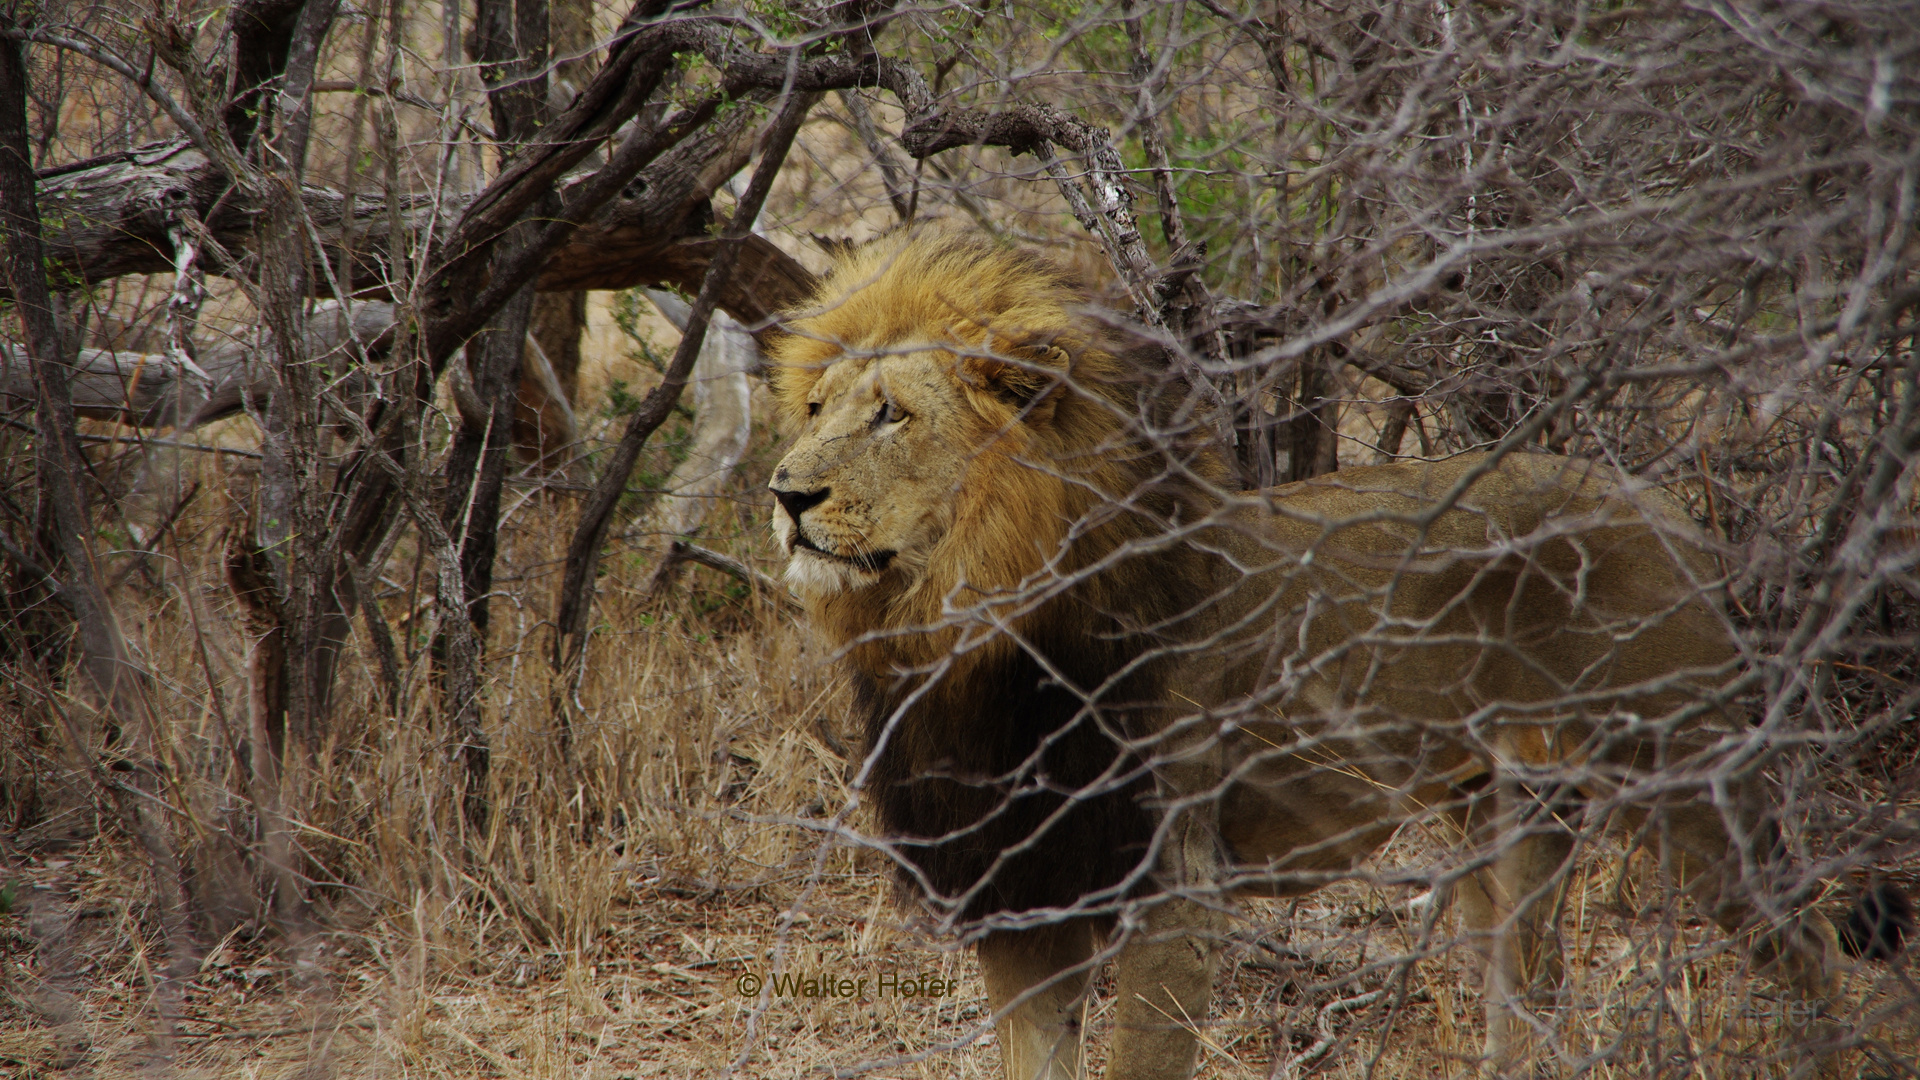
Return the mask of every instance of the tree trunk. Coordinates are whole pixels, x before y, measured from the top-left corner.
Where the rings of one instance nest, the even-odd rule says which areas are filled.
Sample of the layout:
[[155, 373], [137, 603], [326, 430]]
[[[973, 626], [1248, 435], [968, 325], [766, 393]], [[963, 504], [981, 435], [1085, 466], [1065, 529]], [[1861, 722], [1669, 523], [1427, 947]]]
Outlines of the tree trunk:
[[[74, 617], [87, 687], [117, 731], [117, 740], [96, 739], [90, 725], [49, 697], [50, 707], [59, 713], [78, 765], [95, 776], [148, 857], [156, 901], [167, 942], [167, 959], [155, 994], [160, 1055], [169, 1056], [180, 999], [180, 982], [195, 966], [191, 916], [178, 858], [160, 808], [166, 807], [144, 674], [127, 648], [96, 572], [88, 494], [69, 385], [70, 343], [62, 340], [60, 312], [48, 285], [42, 251], [39, 208], [26, 132], [27, 70], [18, 41], [0, 39], [0, 227], [6, 243], [5, 275], [23, 328], [36, 396], [36, 470], [41, 504], [50, 506], [60, 583], [57, 594]], [[96, 757], [97, 743], [111, 741], [124, 779], [109, 779]], [[0, 28], [11, 28], [11, 15], [0, 14]]]
[[[466, 625], [472, 629], [470, 646], [452, 646], [443, 635], [434, 642], [445, 706], [465, 774], [464, 809], [467, 823], [476, 836], [483, 834], [489, 813], [490, 744], [481, 721], [480, 685], [502, 497], [520, 397], [521, 375], [534, 303], [532, 281], [522, 284], [490, 319], [486, 328], [466, 343], [463, 362], [478, 400], [464, 409], [445, 463], [443, 521], [449, 535], [458, 541], [458, 598], [440, 597], [443, 609], [456, 602], [464, 605]], [[546, 94], [548, 15], [546, 0], [479, 0], [469, 43], [470, 57], [479, 63], [501, 152], [509, 158], [526, 145], [550, 116]], [[492, 249], [488, 276], [499, 277], [520, 254], [538, 242], [542, 222], [560, 213], [560, 199], [549, 192]]]
[[[525, 362], [527, 375], [522, 381], [514, 437], [515, 445], [543, 470], [567, 469], [578, 452], [578, 429], [574, 414], [581, 339], [586, 328], [586, 291], [543, 294], [535, 300]], [[551, 109], [564, 109], [590, 78], [595, 66], [591, 0], [552, 0], [549, 6], [549, 36], [554, 65], [548, 96]], [[602, 154], [588, 159], [597, 165]]]
[[581, 357], [581, 342], [587, 323], [587, 292], [581, 291], [537, 294], [534, 302], [514, 429], [514, 442], [524, 456], [544, 471], [565, 470], [578, 452], [579, 430], [574, 410]]
[[1337, 433], [1338, 403], [1328, 398], [1332, 380], [1331, 373], [1317, 350], [1302, 359], [1292, 417], [1288, 422], [1289, 444], [1288, 482], [1303, 480], [1334, 471], [1337, 466]]
[[[663, 486], [667, 491], [654, 506], [642, 531], [656, 533], [669, 542], [685, 539], [699, 528], [746, 450], [751, 432], [749, 373], [761, 365], [755, 340], [734, 320], [722, 314], [715, 317], [693, 367], [691, 382], [694, 398], [694, 422], [686, 458], [675, 467]], [[689, 305], [669, 292], [649, 290], [650, 298], [665, 317], [684, 332], [690, 312]]]

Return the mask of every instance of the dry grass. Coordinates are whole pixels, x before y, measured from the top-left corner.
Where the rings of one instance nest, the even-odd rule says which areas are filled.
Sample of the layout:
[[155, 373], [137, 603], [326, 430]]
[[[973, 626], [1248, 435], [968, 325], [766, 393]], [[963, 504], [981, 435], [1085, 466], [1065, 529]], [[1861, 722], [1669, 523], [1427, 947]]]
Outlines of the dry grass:
[[[606, 560], [591, 658], [565, 741], [554, 719], [547, 628], [574, 497], [519, 488], [508, 502], [488, 662], [494, 815], [484, 836], [462, 835], [446, 730], [438, 725], [427, 661], [432, 571], [404, 541], [386, 566], [381, 604], [410, 660], [397, 716], [381, 694], [363, 640], [348, 654], [334, 730], [288, 781], [322, 930], [289, 939], [247, 919], [209, 950], [187, 989], [171, 1046], [160, 1038], [153, 991], [162, 948], [138, 851], [111, 828], [73, 845], [17, 836], [4, 873], [19, 899], [0, 923], [0, 1068], [18, 1077], [150, 1075], [169, 1054], [174, 1075], [266, 1077], [995, 1076], [999, 1065], [975, 962], [956, 941], [930, 936], [894, 906], [886, 869], [873, 853], [823, 842], [824, 828], [847, 807], [848, 693], [830, 661], [775, 602], [697, 566], [664, 598], [650, 593], [658, 538], [621, 537]], [[1292, 903], [1246, 903], [1225, 944], [1214, 1013], [1200, 1022], [1205, 1078], [1466, 1076], [1482, 1038], [1472, 952], [1447, 919], [1423, 929], [1409, 889], [1359, 881]], [[1597, 1077], [1787, 1075], [1804, 1045], [1770, 981], [1745, 977], [1740, 952], [1677, 904], [1628, 920], [1613, 908], [1620, 851], [1591, 850], [1565, 912], [1569, 986], [1555, 1017], [1562, 1072]], [[114, 601], [154, 672], [181, 837], [244, 822], [236, 774], [221, 762], [224, 717], [244, 716], [247, 637], [218, 567], [223, 535], [250, 509], [254, 466], [248, 459], [158, 452], [124, 459], [119, 484], [141, 495], [129, 521], [159, 512], [195, 482], [201, 493], [146, 556], [117, 555], [108, 576], [127, 571]], [[762, 490], [779, 442], [758, 402], [756, 441], [727, 499], [709, 517], [706, 542], [773, 572]], [[957, 980], [952, 998], [741, 996], [742, 974], [824, 974], [876, 983], [886, 972]], [[1873, 1010], [1864, 1030], [1884, 1063], [1920, 1043], [1911, 981], [1875, 967], [1859, 972], [1852, 991]], [[601, 402], [614, 379], [641, 393], [652, 373], [597, 306], [585, 394]], [[1382, 873], [1430, 863], [1446, 839], [1410, 828], [1376, 862]], [[9, 695], [7, 747], [34, 746], [32, 693]], [[1091, 1004], [1090, 1068], [1102, 1064], [1112, 988], [1102, 981]], [[18, 757], [0, 764], [11, 792], [49, 763]], [[238, 446], [251, 440], [243, 419], [195, 437]], [[588, 410], [593, 436], [610, 439], [620, 419]], [[664, 476], [672, 448], [661, 446], [638, 472]], [[651, 321], [642, 330], [664, 352], [674, 332]], [[200, 879], [202, 896], [221, 896], [218, 863]], [[1372, 433], [1354, 409], [1357, 455]], [[1291, 1071], [1329, 1033], [1331, 1049]]]
[[[381, 694], [362, 639], [347, 657], [333, 730], [287, 782], [319, 929], [283, 936], [255, 911], [207, 948], [166, 1041], [154, 994], [163, 948], [144, 863], [81, 771], [65, 760], [36, 685], [0, 685], [0, 808], [17, 815], [80, 791], [79, 814], [0, 837], [0, 1077], [722, 1077], [997, 1077], [998, 1061], [975, 961], [957, 942], [929, 935], [894, 905], [886, 869], [873, 853], [822, 842], [822, 828], [847, 806], [848, 693], [826, 657], [776, 604], [697, 566], [663, 599], [650, 594], [657, 538], [620, 537], [606, 560], [590, 663], [563, 746], [545, 650], [573, 495], [510, 493], [488, 656], [493, 817], [484, 836], [463, 835], [448, 744], [426, 668], [433, 572], [405, 539], [386, 564], [380, 602], [410, 661], [397, 710]], [[1410, 889], [1353, 881], [1296, 902], [1247, 902], [1224, 943], [1213, 1014], [1200, 1019], [1204, 1078], [1292, 1076], [1288, 1063], [1332, 1033], [1332, 1048], [1297, 1073], [1346, 1079], [1470, 1075], [1482, 1040], [1473, 953], [1448, 916], [1425, 928]], [[248, 828], [226, 725], [245, 713], [248, 638], [218, 565], [223, 537], [253, 506], [255, 465], [246, 458], [154, 451], [96, 458], [103, 481], [128, 497], [102, 519], [152, 524], [195, 483], [201, 488], [164, 537], [106, 532], [115, 606], [154, 677], [178, 838], [217, 855], [223, 830]], [[1747, 975], [1740, 949], [1641, 880], [1642, 917], [1615, 910], [1620, 850], [1589, 850], [1564, 913], [1569, 985], [1555, 1018], [1562, 1074], [1600, 1078], [1789, 1076], [1805, 1044], [1771, 981]], [[763, 221], [789, 253], [817, 269], [825, 260], [806, 234], [866, 240], [893, 223], [871, 157], [830, 100], [809, 124]], [[984, 220], [1105, 278], [1105, 258], [1071, 222], [1051, 185], [1018, 178], [1031, 162], [989, 149], [954, 152], [925, 168], [922, 211]], [[1873, 1055], [1855, 1058], [1858, 1075], [1916, 1076], [1920, 993], [1907, 970], [1870, 967], [1852, 978]], [[762, 488], [779, 440], [763, 419], [729, 501], [710, 518], [707, 542], [771, 572]], [[829, 973], [874, 984], [888, 972], [957, 980], [948, 999], [743, 997], [741, 975]], [[614, 380], [639, 394], [652, 374], [597, 301], [581, 385], [589, 437], [604, 442], [618, 427], [603, 405]], [[153, 315], [172, 281], [158, 276], [108, 285], [102, 306]], [[1375, 862], [1381, 872], [1428, 863], [1445, 838], [1409, 828]], [[1365, 404], [1343, 414], [1341, 460], [1368, 461], [1380, 418]], [[214, 335], [253, 320], [236, 289], [217, 284], [200, 329]], [[1113, 999], [1104, 980], [1091, 1003], [1090, 1067], [1102, 1064]], [[198, 443], [253, 449], [258, 434], [244, 418], [191, 433]], [[212, 858], [195, 881], [201, 899], [253, 891]], [[432, 131], [406, 132], [419, 177], [433, 173]], [[1384, 400], [1386, 387], [1353, 377], [1338, 397]], [[635, 475], [665, 476], [672, 451], [656, 447]], [[70, 131], [75, 158], [114, 127]], [[1919, 893], [1920, 863], [1881, 866]], [[675, 338], [662, 320], [642, 326], [662, 354]], [[1871, 779], [1837, 769], [1822, 781], [1871, 788]], [[330, 77], [356, 77], [347, 51], [330, 59]], [[869, 102], [884, 127], [900, 127], [891, 101]], [[1645, 412], [1621, 411], [1622, 423], [1649, 428]], [[1733, 410], [1741, 394], [1699, 391]], [[336, 114], [319, 139], [342, 145]], [[1329, 1006], [1385, 990], [1352, 1010]]]
[[[888, 903], [889, 886], [868, 868], [829, 872], [802, 889], [793, 882], [713, 892], [677, 888], [620, 864], [579, 887], [608, 903], [592, 941], [573, 949], [542, 948], [475, 916], [419, 904], [358, 931], [328, 934], [324, 977], [301, 989], [275, 942], [230, 941], [211, 953], [191, 987], [174, 1065], [182, 1076], [293, 1077], [322, 1062], [331, 1075], [435, 1077], [821, 1076], [843, 1071], [879, 1077], [992, 1077], [998, 1070], [976, 967], [967, 954], [902, 928]], [[1328, 1004], [1385, 986], [1387, 998], [1332, 1020], [1338, 1041], [1314, 1076], [1468, 1076], [1478, 1048], [1477, 1004], [1463, 948], [1405, 966], [1404, 958], [1432, 945], [1376, 892], [1351, 886], [1294, 905], [1250, 904], [1225, 953], [1216, 1008], [1203, 1029], [1204, 1078], [1275, 1076], [1275, 1046], [1297, 1055], [1317, 1040]], [[1796, 1036], [1765, 980], [1746, 981], [1722, 939], [1697, 924], [1624, 923], [1598, 911], [1605, 872], [1586, 876], [1569, 923], [1571, 979], [1560, 1021], [1569, 1061], [1588, 1061], [1593, 1077], [1786, 1075], [1798, 1059]], [[14, 956], [0, 1054], [17, 1075], [133, 1075], [152, 1058], [147, 962], [135, 945], [146, 936], [124, 909], [124, 868], [106, 844], [25, 868], [36, 886], [73, 890], [80, 1022], [61, 1026], [30, 1010], [31, 963]], [[782, 971], [874, 980], [891, 970], [958, 980], [953, 999], [757, 1000], [738, 994], [741, 973]], [[1880, 1047], [1914, 1047], [1920, 1031], [1911, 1007], [1873, 1030]], [[1112, 998], [1104, 984], [1092, 1005], [1090, 1066], [1099, 1066]], [[1877, 987], [1855, 985], [1884, 1007], [1905, 992], [1882, 973]]]
[[[306, 1077], [994, 1076], [998, 1065], [976, 963], [955, 941], [927, 936], [895, 907], [885, 869], [872, 853], [821, 842], [821, 827], [846, 807], [847, 693], [830, 662], [778, 606], [698, 567], [668, 599], [649, 595], [652, 538], [631, 536], [608, 560], [589, 672], [566, 750], [552, 719], [545, 629], [570, 502], [531, 494], [508, 517], [489, 661], [496, 812], [485, 836], [461, 838], [446, 793], [458, 789], [427, 687], [422, 596], [406, 546], [393, 554], [384, 606], [414, 655], [400, 716], [381, 703], [365, 653], [352, 654], [336, 731], [293, 784], [324, 929], [301, 941], [242, 926], [209, 951], [187, 990], [172, 1047], [159, 1040], [153, 993], [160, 946], [137, 852], [111, 829], [71, 848], [48, 843], [11, 852], [6, 873], [21, 901], [0, 923], [6, 953], [0, 1007], [0, 1065], [18, 1077], [149, 1075], [167, 1053], [178, 1076]], [[1461, 1076], [1473, 1070], [1481, 1032], [1471, 953], [1445, 918], [1425, 931], [1407, 890], [1354, 882], [1297, 902], [1247, 903], [1226, 944], [1214, 1013], [1203, 1022], [1203, 1077], [1292, 1076], [1285, 1064], [1331, 1033], [1336, 1043], [1300, 1073], [1337, 1077]], [[1745, 978], [1736, 950], [1677, 905], [1633, 921], [1613, 911], [1619, 851], [1592, 851], [1566, 910], [1570, 981], [1558, 1019], [1563, 1070], [1597, 1077], [1786, 1075], [1801, 1045], [1770, 982]], [[178, 787], [210, 822], [235, 808], [217, 762], [219, 710], [239, 711], [248, 643], [216, 570], [220, 534], [251, 484], [233, 460], [181, 458], [175, 483], [198, 479], [209, 493], [183, 514], [169, 543], [116, 596], [157, 675]], [[742, 974], [823, 974], [876, 983], [885, 972], [957, 980], [953, 998], [741, 996]], [[774, 450], [762, 437], [728, 504], [712, 516], [710, 542], [772, 570], [757, 493]], [[1881, 1048], [1920, 1045], [1911, 985], [1878, 967], [1860, 972], [1854, 991], [1880, 1011], [1869, 1033]], [[1444, 838], [1409, 828], [1379, 860], [1382, 872], [1429, 862]], [[1113, 1002], [1103, 981], [1091, 1006], [1090, 1066], [1099, 1066]], [[1359, 1009], [1329, 1005], [1384, 988]]]

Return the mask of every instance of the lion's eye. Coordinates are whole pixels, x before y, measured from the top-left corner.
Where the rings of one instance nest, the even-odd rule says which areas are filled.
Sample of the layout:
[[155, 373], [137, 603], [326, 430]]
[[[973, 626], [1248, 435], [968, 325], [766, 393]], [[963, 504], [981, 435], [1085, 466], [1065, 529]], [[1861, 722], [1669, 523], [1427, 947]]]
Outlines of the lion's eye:
[[888, 400], [878, 411], [873, 422], [875, 426], [898, 423], [906, 419], [909, 415], [892, 402]]
[[809, 417], [817, 416], [822, 406], [820, 402], [808, 402], [807, 411]]

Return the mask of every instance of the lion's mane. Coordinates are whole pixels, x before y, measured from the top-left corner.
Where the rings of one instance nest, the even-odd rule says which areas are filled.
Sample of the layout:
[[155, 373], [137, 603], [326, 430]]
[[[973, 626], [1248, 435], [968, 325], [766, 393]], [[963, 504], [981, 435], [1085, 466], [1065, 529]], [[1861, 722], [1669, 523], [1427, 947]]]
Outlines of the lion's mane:
[[[839, 593], [810, 604], [812, 623], [846, 653], [873, 763], [866, 793], [906, 862], [906, 883], [959, 906], [964, 918], [1114, 899], [1139, 873], [1153, 830], [1145, 768], [1119, 751], [1119, 739], [1153, 727], [1166, 687], [1163, 629], [1209, 590], [1212, 567], [1181, 545], [1151, 543], [1176, 521], [1191, 520], [1220, 476], [1219, 466], [1175, 422], [1188, 387], [1168, 372], [1163, 351], [1124, 334], [1095, 307], [1087, 285], [1038, 256], [973, 235], [933, 230], [870, 245], [840, 262], [770, 354], [777, 397], [790, 422], [802, 422], [811, 385], [836, 360], [907, 346], [944, 347], [985, 444], [951, 449], [974, 457], [955, 499], [953, 526], [930, 553], [916, 580]], [[978, 364], [1014, 363], [1015, 393], [989, 389]], [[1126, 556], [1130, 541], [1157, 553]]]

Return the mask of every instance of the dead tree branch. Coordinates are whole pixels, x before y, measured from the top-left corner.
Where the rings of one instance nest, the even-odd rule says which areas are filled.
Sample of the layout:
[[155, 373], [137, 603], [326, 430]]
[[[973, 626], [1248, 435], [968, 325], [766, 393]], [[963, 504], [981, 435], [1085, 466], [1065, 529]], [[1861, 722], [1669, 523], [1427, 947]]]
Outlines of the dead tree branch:
[[632, 419], [587, 504], [569, 546], [567, 564], [558, 607], [552, 661], [556, 670], [576, 670], [585, 653], [585, 640], [596, 566], [615, 506], [645, 442], [670, 413], [693, 369], [721, 292], [736, 263], [741, 241], [748, 237], [802, 121], [816, 99], [816, 94], [798, 92], [788, 95], [765, 136], [759, 165], [742, 197], [688, 315], [684, 333], [661, 384], [650, 392]]

